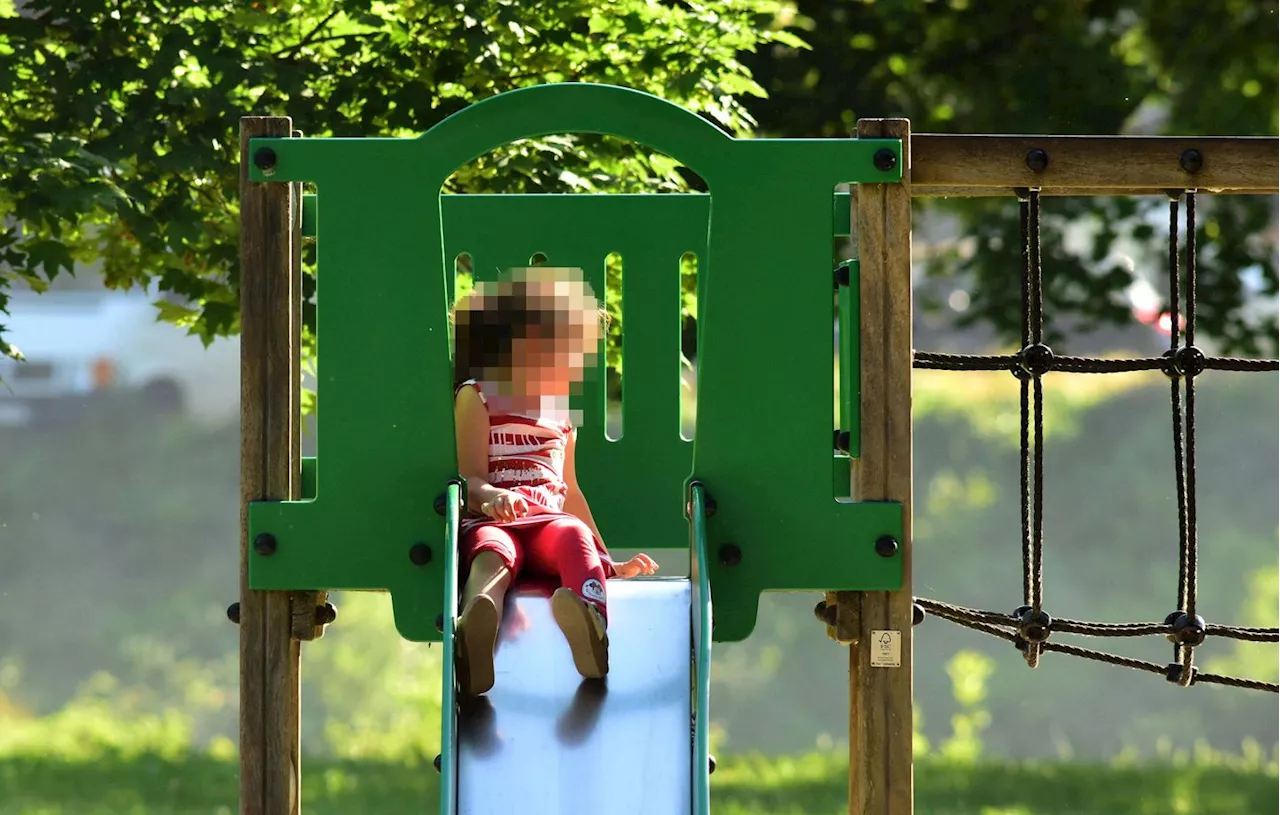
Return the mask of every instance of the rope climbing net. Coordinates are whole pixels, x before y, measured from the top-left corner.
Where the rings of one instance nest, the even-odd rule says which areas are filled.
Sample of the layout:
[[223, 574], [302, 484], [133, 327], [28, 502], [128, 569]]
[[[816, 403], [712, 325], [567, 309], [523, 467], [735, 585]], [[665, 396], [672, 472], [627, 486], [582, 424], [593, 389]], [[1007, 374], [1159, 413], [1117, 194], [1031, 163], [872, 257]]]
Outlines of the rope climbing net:
[[[1194, 650], [1210, 636], [1253, 642], [1278, 642], [1279, 629], [1208, 624], [1197, 612], [1197, 554], [1195, 379], [1207, 370], [1252, 372], [1278, 370], [1277, 360], [1209, 357], [1196, 347], [1196, 192], [1185, 193], [1185, 332], [1181, 290], [1184, 284], [1179, 247], [1179, 218], [1182, 195], [1169, 195], [1168, 281], [1170, 296], [1170, 348], [1161, 357], [1120, 359], [1056, 356], [1043, 339], [1043, 296], [1040, 245], [1040, 196], [1038, 190], [1019, 190], [1022, 249], [1021, 300], [1022, 304], [1021, 351], [1007, 355], [966, 355], [915, 351], [914, 368], [955, 371], [1011, 371], [1021, 382], [1021, 501], [1023, 604], [1011, 614], [980, 610], [916, 597], [916, 622], [927, 612], [960, 625], [1011, 641], [1034, 669], [1045, 651], [1055, 651], [1157, 674], [1182, 687], [1207, 683], [1278, 693], [1280, 684], [1201, 672], [1194, 665]], [[1179, 534], [1179, 565], [1176, 609], [1160, 623], [1099, 623], [1051, 617], [1044, 609], [1043, 538], [1043, 376], [1052, 371], [1080, 373], [1114, 373], [1159, 369], [1170, 379], [1173, 455]], [[1174, 644], [1174, 660], [1165, 665], [1051, 641], [1053, 633], [1101, 637], [1164, 636]]]

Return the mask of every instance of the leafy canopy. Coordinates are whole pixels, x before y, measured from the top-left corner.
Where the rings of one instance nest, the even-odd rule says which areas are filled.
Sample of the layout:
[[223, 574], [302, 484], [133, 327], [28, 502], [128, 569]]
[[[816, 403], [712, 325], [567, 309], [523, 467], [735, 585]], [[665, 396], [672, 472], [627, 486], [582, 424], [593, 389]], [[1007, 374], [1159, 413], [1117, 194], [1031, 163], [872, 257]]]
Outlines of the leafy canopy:
[[[916, 132], [1065, 134], [1161, 133], [1171, 135], [1275, 136], [1280, 126], [1277, 0], [1062, 0], [1015, 4], [959, 0], [883, 0], [837, 3], [826, 0], [798, 0], [778, 20], [812, 47], [803, 50], [779, 43], [743, 58], [769, 95], [747, 102], [763, 130], [777, 136], [848, 136], [860, 117], [906, 116]], [[1070, 329], [1132, 322], [1122, 293], [1139, 275], [1167, 295], [1167, 198], [1046, 198], [1042, 203], [1045, 306], [1051, 343]], [[1211, 336], [1225, 352], [1275, 353], [1277, 333], [1274, 310], [1251, 316], [1245, 304], [1276, 300], [1275, 196], [1204, 196], [1197, 202], [1200, 255], [1197, 320], [1198, 337]], [[1018, 341], [1021, 311], [1016, 277], [1020, 262], [1018, 210], [1011, 195], [1004, 199], [955, 199], [921, 204], [957, 217], [970, 244], [931, 260], [929, 289], [966, 288], [971, 304], [957, 321], [995, 326], [1007, 341]], [[1061, 228], [1068, 221], [1087, 225], [1094, 233], [1082, 250], [1064, 245]]]
[[[296, 127], [311, 136], [414, 135], [478, 99], [530, 84], [578, 80], [622, 85], [654, 93], [710, 118], [734, 134], [749, 134], [754, 124], [740, 97], [762, 93], [737, 57], [768, 41], [800, 46], [794, 35], [768, 30], [779, 6], [772, 0], [704, 0], [692, 4], [621, 0], [467, 0], [241, 2], [236, 0], [193, 3], [176, 0], [29, 0], [24, 17], [0, 16], [0, 96], [9, 102], [0, 123], [0, 165], [10, 169], [0, 195], [0, 312], [5, 306], [4, 286], [17, 278], [39, 290], [74, 262], [100, 261], [108, 286], [126, 286], [154, 279], [192, 304], [191, 308], [164, 303], [164, 315], [209, 339], [238, 330], [238, 116], [246, 114], [290, 115]], [[460, 169], [446, 187], [453, 192], [655, 191], [688, 189], [674, 161], [636, 145], [611, 139], [554, 137], [513, 144]]]

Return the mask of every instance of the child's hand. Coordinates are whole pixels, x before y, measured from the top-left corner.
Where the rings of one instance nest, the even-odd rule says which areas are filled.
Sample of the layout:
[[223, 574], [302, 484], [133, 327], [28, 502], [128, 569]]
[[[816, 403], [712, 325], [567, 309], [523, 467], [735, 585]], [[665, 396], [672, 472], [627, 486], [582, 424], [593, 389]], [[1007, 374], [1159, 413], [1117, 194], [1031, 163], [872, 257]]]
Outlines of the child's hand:
[[482, 503], [481, 512], [497, 520], [504, 521], [511, 521], [529, 514], [529, 505], [525, 498], [517, 493], [510, 491], [502, 491], [492, 501]]
[[650, 575], [655, 573], [658, 569], [656, 562], [649, 556], [645, 554], [639, 554], [626, 562], [614, 565], [614, 570], [618, 577], [624, 578], [631, 578], [641, 574]]

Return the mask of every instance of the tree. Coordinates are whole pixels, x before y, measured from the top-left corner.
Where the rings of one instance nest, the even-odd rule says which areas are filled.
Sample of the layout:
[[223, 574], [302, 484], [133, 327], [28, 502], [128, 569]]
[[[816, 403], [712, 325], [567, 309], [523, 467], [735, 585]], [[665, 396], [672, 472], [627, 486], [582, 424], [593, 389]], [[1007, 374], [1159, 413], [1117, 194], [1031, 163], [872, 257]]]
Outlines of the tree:
[[[522, 86], [568, 80], [605, 82], [652, 92], [708, 117], [736, 135], [749, 133], [754, 123], [739, 98], [761, 92], [737, 57], [764, 42], [799, 42], [767, 27], [778, 9], [774, 0], [706, 0], [695, 5], [623, 0], [607, 4], [582, 0], [509, 0], [368, 2], [319, 0], [191, 3], [168, 0], [28, 0], [22, 17], [0, 15], [0, 96], [7, 101], [0, 122], [0, 165], [9, 171], [0, 194], [0, 313], [6, 304], [4, 286], [17, 278], [38, 289], [79, 260], [102, 259], [107, 286], [126, 286], [151, 279], [194, 304], [191, 309], [166, 305], [164, 315], [209, 339], [238, 330], [238, 115], [287, 113], [308, 136], [414, 135], [476, 100]], [[446, 186], [452, 192], [547, 192], [687, 189], [674, 161], [635, 145], [604, 138], [548, 138], [514, 144], [462, 168]]]
[[[809, 44], [807, 51], [779, 42], [743, 59], [769, 95], [748, 101], [763, 133], [779, 136], [850, 136], [859, 117], [907, 116], [917, 132], [1118, 134], [1138, 122], [1156, 119], [1160, 132], [1179, 135], [1276, 135], [1278, 126], [1276, 0], [1218, 0], [1210, 4], [1188, 0], [1052, 0], [1026, 4], [924, 0], [833, 3], [826, 0], [798, 0], [777, 22]], [[1065, 316], [1086, 327], [1132, 320], [1119, 295], [1134, 277], [1113, 255], [1118, 238], [1127, 237], [1153, 250], [1134, 259], [1159, 289], [1164, 262], [1157, 228], [1167, 203], [1159, 198], [1046, 199], [1043, 204], [1046, 314], [1063, 330]], [[1262, 234], [1274, 227], [1275, 197], [1206, 196], [1199, 204], [1200, 263], [1197, 328], [1230, 352], [1275, 352], [1277, 327], [1274, 317], [1246, 321], [1241, 308], [1250, 297], [1240, 271], [1255, 268], [1262, 286], [1252, 295], [1275, 298], [1277, 291], [1276, 245]], [[960, 318], [961, 324], [988, 323], [1014, 341], [1020, 330], [1019, 288], [1008, 285], [1009, 270], [1018, 268], [1018, 215], [1010, 199], [953, 200], [925, 205], [958, 215], [963, 233], [977, 237], [977, 252], [966, 258], [952, 252], [930, 263], [932, 276], [970, 288], [971, 306]], [[1061, 246], [1055, 223], [1090, 218], [1099, 231], [1090, 250], [1078, 255]]]

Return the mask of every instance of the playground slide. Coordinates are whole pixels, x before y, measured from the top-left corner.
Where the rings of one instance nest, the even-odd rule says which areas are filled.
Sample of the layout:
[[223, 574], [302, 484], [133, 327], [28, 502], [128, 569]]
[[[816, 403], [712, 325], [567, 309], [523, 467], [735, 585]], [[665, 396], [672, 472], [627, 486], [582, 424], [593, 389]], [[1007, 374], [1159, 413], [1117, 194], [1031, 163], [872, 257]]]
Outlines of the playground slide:
[[458, 815], [591, 813], [595, 815], [699, 815], [693, 812], [691, 632], [690, 618], [694, 592], [687, 578], [635, 581], [611, 580], [608, 587], [610, 618], [610, 674], [605, 682], [584, 682], [575, 670], [570, 653], [545, 598], [524, 594], [511, 597], [525, 618], [525, 628], [503, 635], [496, 655], [496, 685], [486, 697], [460, 704], [457, 722], [457, 809]]

